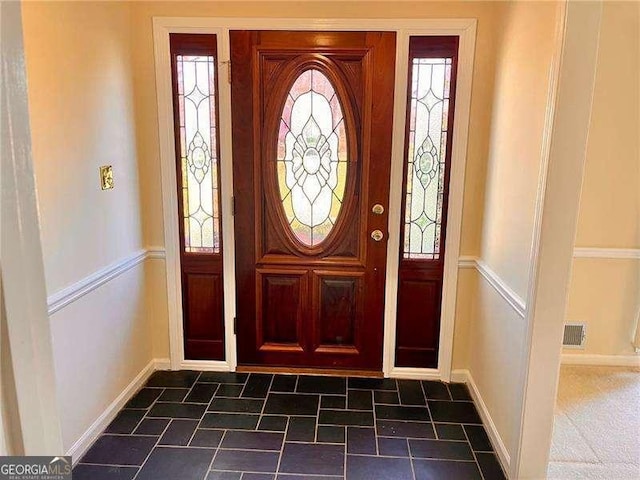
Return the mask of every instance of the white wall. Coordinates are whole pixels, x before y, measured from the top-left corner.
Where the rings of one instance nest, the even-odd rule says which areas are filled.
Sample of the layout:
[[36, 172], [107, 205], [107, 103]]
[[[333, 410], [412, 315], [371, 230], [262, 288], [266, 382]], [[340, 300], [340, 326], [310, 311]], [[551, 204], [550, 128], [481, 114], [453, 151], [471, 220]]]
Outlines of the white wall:
[[0, 288], [0, 418], [1, 438], [0, 443], [0, 455], [24, 455], [24, 448], [20, 423], [13, 365], [13, 361], [11, 357], [11, 348], [9, 343], [7, 321], [4, 303], [4, 294]]
[[471, 319], [468, 368], [506, 450], [504, 457], [514, 458], [519, 439], [520, 418], [519, 406], [522, 399], [521, 380], [524, 375], [522, 352], [525, 346], [527, 328], [521, 308], [513, 307], [525, 303], [528, 286], [536, 203], [542, 159], [543, 134], [550, 85], [552, 60], [554, 52], [559, 4], [552, 2], [512, 2], [504, 19], [497, 54], [490, 147], [488, 160], [481, 249], [481, 259], [486, 275], [479, 275]]
[[[131, 48], [130, 4], [111, 2], [23, 2], [23, 9], [29, 102], [47, 292], [50, 297], [108, 266], [135, 256], [144, 246], [141, 223], [141, 210], [135, 137], [133, 71]], [[143, 261], [50, 316], [64, 446], [67, 451], [152, 359], [152, 336], [146, 308], [145, 266]], [[98, 167], [106, 164], [114, 165], [115, 190], [100, 191]]]
[[552, 50], [554, 43], [555, 19], [557, 4], [550, 2], [515, 2], [506, 17], [499, 46], [496, 70], [491, 138], [486, 181], [484, 218], [481, 245], [481, 257], [520, 297], [525, 298], [527, 288], [535, 207], [541, 157], [542, 137], [548, 93]]
[[564, 30], [561, 61], [558, 66], [558, 82], [550, 121], [548, 154], [545, 161], [546, 173], [541, 191], [540, 207], [536, 212], [536, 254], [533, 259], [532, 273], [526, 314], [527, 324], [527, 337], [523, 357], [526, 363], [521, 380], [522, 399], [519, 406], [520, 432], [519, 450], [512, 469], [512, 476], [521, 480], [545, 478], [550, 450], [561, 350], [561, 342], [578, 214], [580, 188], [582, 183], [592, 105], [600, 27], [602, 2], [567, 2], [564, 14]]
[[149, 363], [152, 358], [151, 331], [145, 309], [145, 270], [141, 265], [130, 270], [51, 316], [53, 340], [64, 445], [68, 450], [98, 417]]
[[46, 291], [35, 187], [28, 105], [26, 96], [27, 86], [21, 8], [20, 2], [0, 2], [0, 64], [2, 84], [0, 91], [0, 171], [2, 175], [0, 192], [2, 205], [0, 258], [3, 302], [2, 309], [2, 371], [3, 403], [2, 414], [8, 417], [3, 423], [10, 428], [19, 424], [5, 440], [19, 444], [12, 447], [13, 452], [23, 452], [29, 455], [59, 455], [63, 452], [57, 401], [50, 328], [46, 305]]

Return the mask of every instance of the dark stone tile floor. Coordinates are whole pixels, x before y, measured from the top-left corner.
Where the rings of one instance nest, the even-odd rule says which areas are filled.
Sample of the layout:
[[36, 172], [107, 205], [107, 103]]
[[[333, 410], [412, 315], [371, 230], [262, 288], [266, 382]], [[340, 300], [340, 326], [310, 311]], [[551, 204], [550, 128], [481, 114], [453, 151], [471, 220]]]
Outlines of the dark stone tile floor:
[[73, 480], [294, 480], [298, 479], [399, 480], [500, 480], [505, 478], [473, 402], [465, 385], [407, 380], [178, 371], [154, 373], [143, 388], [128, 403], [74, 468]]

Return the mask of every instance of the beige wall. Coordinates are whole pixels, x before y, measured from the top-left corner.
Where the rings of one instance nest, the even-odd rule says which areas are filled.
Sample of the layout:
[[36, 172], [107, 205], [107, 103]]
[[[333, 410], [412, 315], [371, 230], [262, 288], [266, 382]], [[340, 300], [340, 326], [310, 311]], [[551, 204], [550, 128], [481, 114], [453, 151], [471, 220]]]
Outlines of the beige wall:
[[169, 336], [166, 281], [165, 263], [163, 259], [151, 259], [146, 262], [145, 269], [146, 280], [145, 283], [146, 311], [150, 324], [150, 334], [152, 339], [153, 353], [153, 359], [167, 360], [170, 356], [169, 349]]
[[[24, 2], [23, 15], [33, 150], [48, 296], [113, 263], [135, 254], [143, 247], [138, 168], [135, 137], [133, 71], [131, 60], [131, 9], [129, 4], [78, 2]], [[64, 446], [68, 450], [106, 408], [151, 360], [151, 340], [145, 306], [145, 273], [143, 265], [138, 265], [54, 314], [51, 318], [53, 346]], [[115, 190], [100, 191], [98, 166], [110, 163], [114, 168]]]
[[[48, 293], [52, 294], [105, 266], [130, 254], [143, 245], [140, 215], [134, 117], [132, 68], [131, 61], [130, 9], [127, 4], [109, 3], [24, 3], [25, 52], [27, 60], [31, 124], [46, 277]], [[100, 191], [98, 167], [106, 164], [113, 165], [116, 189], [110, 191]]]
[[640, 248], [640, 3], [607, 1], [603, 5], [599, 50], [592, 112], [576, 242], [576, 247]]
[[628, 355], [633, 354], [632, 340], [634, 335], [636, 316], [640, 307], [640, 260], [582, 258], [584, 259], [574, 259], [567, 315], [567, 322], [587, 322], [587, 333], [584, 349], [564, 349], [566, 353], [575, 354]]
[[522, 2], [512, 6], [505, 22], [497, 60], [490, 150], [487, 170], [486, 195], [482, 236], [481, 257], [521, 298], [525, 299], [529, 272], [533, 225], [542, 147], [542, 138], [549, 87], [549, 79], [554, 38], [556, 3]]
[[[605, 2], [603, 8], [597, 69], [584, 179], [582, 190], [576, 247], [626, 248], [640, 250], [640, 2]], [[633, 331], [640, 306], [640, 260], [574, 258], [566, 321], [588, 324], [586, 341], [584, 350], [566, 349], [564, 353], [613, 355], [632, 354]]]
[[[550, 69], [554, 53], [556, 25], [560, 4], [551, 2], [517, 2], [510, 5], [501, 30], [501, 38], [498, 46], [490, 148], [488, 162], [481, 250], [481, 258], [502, 283], [524, 299], [527, 291], [533, 230], [547, 100], [550, 83]], [[509, 454], [513, 457], [518, 444], [520, 422], [519, 407], [522, 397], [521, 385], [525, 374], [522, 356], [527, 330], [525, 320], [498, 293], [484, 277], [479, 274], [469, 335], [469, 369], [474, 380]]]

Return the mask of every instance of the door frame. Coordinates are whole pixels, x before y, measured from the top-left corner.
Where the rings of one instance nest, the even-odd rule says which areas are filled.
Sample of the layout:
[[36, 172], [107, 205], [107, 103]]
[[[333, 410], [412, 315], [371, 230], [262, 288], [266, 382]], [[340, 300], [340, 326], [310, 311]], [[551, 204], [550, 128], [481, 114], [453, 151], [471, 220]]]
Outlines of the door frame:
[[[233, 189], [231, 119], [231, 84], [226, 81], [229, 65], [229, 30], [270, 30], [391, 31], [396, 33], [396, 55], [392, 149], [389, 206], [383, 349], [383, 375], [394, 377], [451, 380], [459, 255], [470, 107], [477, 20], [472, 18], [432, 19], [361, 19], [170, 17], [153, 17], [153, 28], [164, 229], [171, 369], [194, 368], [204, 370], [235, 370], [237, 365], [236, 341], [234, 323], [236, 298], [235, 283], [235, 236], [232, 206]], [[437, 369], [423, 368], [395, 367], [396, 321], [402, 194], [409, 39], [411, 35], [430, 36], [450, 35], [459, 37], [456, 107], [452, 140], [453, 144], [448, 217], [444, 265], [440, 337]], [[203, 361], [185, 360], [183, 338], [180, 265], [174, 141], [169, 33], [207, 33], [216, 35], [219, 58], [226, 68], [220, 70], [218, 87], [219, 105], [221, 214], [222, 218], [225, 345], [225, 361]]]

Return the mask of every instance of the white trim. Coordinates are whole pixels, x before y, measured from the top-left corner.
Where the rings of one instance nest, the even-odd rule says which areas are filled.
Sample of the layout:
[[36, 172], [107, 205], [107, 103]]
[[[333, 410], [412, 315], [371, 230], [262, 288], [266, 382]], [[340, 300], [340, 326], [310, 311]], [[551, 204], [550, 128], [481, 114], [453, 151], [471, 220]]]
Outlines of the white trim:
[[477, 257], [471, 256], [460, 256], [458, 260], [458, 267], [461, 269], [477, 269]]
[[164, 250], [158, 247], [152, 249], [140, 250], [89, 275], [77, 282], [49, 296], [47, 300], [49, 316], [59, 311], [70, 304], [78, 300], [108, 282], [118, 277], [138, 265], [147, 259], [164, 259]]
[[[165, 18], [153, 17], [154, 48], [156, 69], [156, 82], [160, 147], [165, 248], [171, 367], [178, 370], [185, 361], [182, 322], [182, 290], [178, 247], [179, 243], [177, 200], [175, 165], [169, 34], [181, 32], [216, 34], [219, 65], [229, 58], [229, 29], [222, 26], [227, 22], [217, 22], [213, 19]], [[236, 365], [236, 343], [233, 331], [233, 321], [235, 314], [235, 257], [234, 226], [231, 201], [233, 192], [231, 123], [231, 91], [228, 82], [220, 80], [218, 86], [220, 125], [220, 178], [223, 245], [223, 287], [224, 293], [226, 370], [234, 370]], [[215, 368], [216, 363], [211, 362], [211, 368]], [[221, 80], [225, 75], [218, 75]]]
[[165, 369], [160, 367], [167, 365], [168, 359], [152, 359], [136, 376], [124, 389], [116, 398], [98, 417], [82, 435], [69, 449], [66, 453], [67, 456], [72, 456], [72, 461], [74, 466], [87, 451], [126, 404], [145, 384], [155, 370]]
[[476, 384], [469, 370], [463, 369], [457, 369], [452, 372], [452, 381], [461, 382], [467, 384], [475, 405], [477, 408], [482, 421], [500, 462], [505, 473], [510, 471], [511, 460], [510, 455], [502, 439]]
[[361, 18], [293, 18], [225, 17], [153, 17], [154, 28], [164, 29], [171, 32], [215, 33], [215, 30], [225, 31], [246, 29], [251, 30], [316, 30], [339, 31], [343, 30], [356, 31], [368, 31], [373, 30], [384, 31], [407, 32], [414, 35], [436, 34], [443, 35], [456, 35], [477, 24], [476, 18], [446, 18], [440, 19], [426, 18], [422, 19], [410, 18], [383, 19]]
[[640, 259], [640, 249], [636, 248], [611, 248], [589, 247], [576, 247], [573, 251], [573, 258], [588, 258], [611, 259]]
[[171, 91], [170, 48], [168, 31], [164, 32], [157, 26], [154, 18], [154, 46], [159, 138], [159, 147], [160, 153], [165, 253], [166, 257], [165, 271], [167, 280], [167, 304], [169, 320], [169, 333], [171, 366], [174, 370], [179, 368], [180, 359], [184, 357], [183, 344], [181, 290], [180, 259], [178, 251], [179, 241], [179, 234], [176, 220], [178, 216], [177, 195], [174, 188], [177, 183], [174, 161], [174, 140], [172, 98]]
[[476, 259], [477, 270], [481, 275], [502, 297], [514, 310], [521, 318], [525, 318], [526, 304], [524, 300], [493, 270], [481, 259]]
[[463, 269], [476, 269], [480, 274], [494, 289], [513, 309], [521, 318], [525, 318], [526, 307], [526, 303], [502, 278], [481, 259], [471, 256], [460, 256], [458, 262], [458, 268]]
[[231, 366], [225, 361], [214, 361], [192, 360], [183, 360], [180, 364], [180, 369], [185, 370], [212, 371], [216, 371], [223, 372], [232, 371]]
[[438, 369], [428, 368], [400, 367], [393, 367], [388, 376], [391, 378], [405, 379], [420, 380], [431, 380], [436, 381], [443, 380], [441, 374]]
[[164, 260], [166, 257], [166, 253], [164, 247], [155, 246], [153, 247], [148, 247], [147, 250], [147, 258], [152, 259], [160, 259]]
[[139, 250], [133, 254], [109, 265], [89, 275], [77, 282], [49, 296], [47, 300], [48, 306], [48, 314], [51, 315], [86, 295], [101, 286], [131, 269], [144, 261], [147, 256], [147, 250]]
[[[0, 456], [4, 456], [8, 455], [7, 443], [6, 436], [7, 438], [4, 422], [4, 416], [2, 411], [0, 409]], [[4, 315], [4, 305], [2, 296], [0, 294], [0, 322], [5, 322]], [[0, 7], [0, 40], [2, 37], [2, 25], [1, 18], [2, 10]], [[3, 391], [3, 383], [5, 382], [0, 382], [0, 398], [4, 398]], [[2, 279], [0, 275], [0, 291], [2, 287]], [[4, 141], [3, 135], [0, 135], [0, 142]], [[0, 105], [0, 116], [2, 111], [2, 107]], [[1, 146], [0, 147], [0, 151], [2, 151]], [[1, 353], [1, 347], [0, 349], [0, 355]]]
[[[394, 96], [394, 112], [388, 227], [389, 234], [387, 253], [383, 371], [386, 376], [395, 375], [396, 322], [401, 221], [403, 171], [408, 70], [408, 57], [409, 39], [410, 35], [441, 35], [445, 34], [459, 36], [459, 44], [455, 116], [452, 140], [453, 144], [444, 267], [438, 363], [437, 371], [443, 380], [449, 381], [452, 361], [455, 314], [457, 291], [458, 260], [461, 232], [463, 197], [466, 165], [468, 132], [477, 22], [473, 19], [453, 19], [449, 20], [432, 20], [432, 25], [428, 26], [428, 20], [408, 21], [398, 30], [396, 58], [396, 82]], [[427, 376], [431, 376], [430, 369], [415, 369]], [[392, 20], [384, 20], [388, 25]]]
[[170, 370], [171, 366], [171, 363], [169, 358], [158, 358], [154, 359], [154, 369], [157, 370]]
[[[408, 40], [410, 35], [456, 35], [460, 37], [452, 163], [444, 275], [439, 358], [439, 371], [443, 379], [448, 380], [451, 371], [457, 278], [457, 258], [459, 252], [470, 105], [477, 19], [344, 19], [153, 17], [153, 24], [163, 201], [164, 234], [166, 251], [168, 303], [172, 368], [180, 368], [184, 363], [180, 271], [177, 247], [178, 243], [176, 181], [174, 162], [174, 143], [169, 46], [169, 32], [211, 33], [217, 35], [219, 56], [222, 61], [229, 59], [229, 33], [231, 29], [393, 31], [397, 32], [396, 65], [396, 84], [394, 94], [394, 103], [392, 170], [390, 182], [389, 223], [383, 354], [383, 373], [389, 376], [394, 366], [395, 350], [395, 329], [402, 173], [406, 100]], [[231, 136], [231, 106], [230, 85], [222, 80], [219, 85], [221, 129], [221, 165], [222, 213], [224, 256], [226, 363], [229, 370], [234, 370], [237, 365], [235, 336], [233, 332], [233, 318], [235, 314], [234, 228], [230, 201], [233, 191]], [[211, 363], [211, 368], [217, 368], [215, 363]]]
[[605, 366], [638, 367], [640, 367], [640, 355], [611, 355], [589, 354], [562, 354], [561, 359], [561, 364], [566, 365], [582, 365]]

